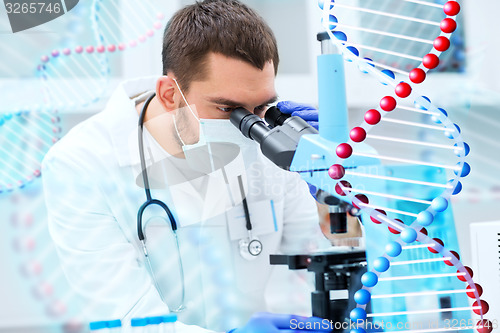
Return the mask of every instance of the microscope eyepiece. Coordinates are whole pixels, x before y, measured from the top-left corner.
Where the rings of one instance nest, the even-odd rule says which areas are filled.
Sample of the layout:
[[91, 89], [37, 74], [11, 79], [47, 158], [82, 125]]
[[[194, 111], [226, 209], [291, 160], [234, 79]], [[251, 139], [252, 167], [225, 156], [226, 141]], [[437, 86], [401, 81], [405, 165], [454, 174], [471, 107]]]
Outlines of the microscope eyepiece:
[[283, 125], [286, 119], [290, 118], [290, 115], [282, 113], [276, 106], [272, 106], [266, 111], [265, 115], [265, 119], [266, 121], [272, 128]]
[[265, 136], [270, 130], [266, 125], [261, 118], [254, 114], [243, 108], [238, 108], [232, 111], [230, 118], [231, 123], [239, 129], [245, 137], [249, 138], [256, 141], [260, 144]]
[[232, 111], [230, 118], [231, 123], [241, 131], [244, 136], [259, 143], [262, 153], [273, 162], [281, 168], [288, 169], [292, 162], [300, 137], [304, 134], [317, 134], [318, 132], [300, 117], [290, 117], [289, 115], [281, 113], [278, 108], [272, 107], [266, 112], [265, 119], [269, 123], [269, 127], [261, 118], [254, 114], [243, 108], [238, 108]]

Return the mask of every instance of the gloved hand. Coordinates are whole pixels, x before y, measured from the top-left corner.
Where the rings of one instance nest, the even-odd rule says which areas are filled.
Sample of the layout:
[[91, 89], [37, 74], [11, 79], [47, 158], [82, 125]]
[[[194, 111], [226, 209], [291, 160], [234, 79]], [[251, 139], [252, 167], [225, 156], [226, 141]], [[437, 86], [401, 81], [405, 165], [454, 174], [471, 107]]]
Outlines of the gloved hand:
[[277, 102], [277, 107], [282, 113], [289, 114], [292, 116], [297, 116], [305, 120], [308, 124], [318, 130], [318, 110], [312, 106], [306, 104], [302, 104], [290, 101], [283, 101], [278, 103]]
[[236, 328], [226, 333], [292, 333], [301, 332], [316, 333], [331, 332], [331, 325], [329, 320], [313, 317], [305, 317], [283, 314], [276, 314], [264, 312], [260, 312], [253, 315], [245, 326], [241, 328]]

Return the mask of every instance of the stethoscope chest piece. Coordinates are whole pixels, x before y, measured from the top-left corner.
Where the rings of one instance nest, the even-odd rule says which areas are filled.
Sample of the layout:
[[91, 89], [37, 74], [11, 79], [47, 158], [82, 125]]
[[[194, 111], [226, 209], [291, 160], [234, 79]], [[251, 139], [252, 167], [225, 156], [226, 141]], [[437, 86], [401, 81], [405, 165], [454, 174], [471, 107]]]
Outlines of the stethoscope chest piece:
[[257, 258], [262, 252], [263, 249], [262, 242], [256, 237], [249, 238], [251, 237], [248, 238], [240, 239], [239, 243], [240, 253], [240, 254], [244, 259], [249, 260], [253, 260]]

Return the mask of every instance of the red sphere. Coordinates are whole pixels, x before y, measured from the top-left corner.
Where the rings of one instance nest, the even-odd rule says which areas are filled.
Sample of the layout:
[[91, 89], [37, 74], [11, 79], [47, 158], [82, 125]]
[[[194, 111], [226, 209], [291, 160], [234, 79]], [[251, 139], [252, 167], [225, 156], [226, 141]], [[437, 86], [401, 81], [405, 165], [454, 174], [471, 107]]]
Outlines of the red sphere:
[[[444, 246], [444, 242], [441, 239], [437, 238], [433, 238], [434, 242], [435, 241], [442, 246]], [[429, 245], [428, 249], [430, 252], [435, 254], [439, 252], [440, 251], [435, 250], [434, 247], [430, 246]]]
[[423, 228], [419, 231], [422, 233], [427, 236], [428, 236], [428, 232], [426, 228]]
[[440, 36], [435, 39], [433, 44], [434, 48], [438, 51], [443, 52], [449, 49], [450, 45], [450, 40], [447, 38], [443, 36]]
[[[335, 190], [337, 194], [341, 196], [345, 196], [346, 194], [343, 190], [341, 186], [340, 186], [338, 182], [335, 187]], [[348, 188], [352, 188], [352, 186], [349, 182], [345, 181], [340, 181], [343, 187]]]
[[[450, 253], [454, 256], [459, 260], [460, 260], [460, 257], [457, 252], [453, 251], [450, 251]], [[449, 266], [453, 266], [453, 263], [451, 261], [445, 260], [444, 263]]]
[[366, 132], [362, 127], [354, 127], [350, 132], [350, 136], [351, 140], [358, 143], [364, 141], [366, 138], [367, 133]]
[[[400, 234], [401, 232], [400, 230], [396, 229], [393, 228], [389, 226], [388, 228], [391, 233], [396, 234]], [[398, 222], [400, 222], [403, 226], [404, 224], [404, 222], [400, 219], [393, 219]]]
[[[478, 284], [474, 284], [474, 287], [477, 292], [479, 297], [481, 297], [483, 293], [483, 288]], [[470, 287], [472, 286], [467, 286], [467, 288], [465, 289], [470, 290], [466, 292], [469, 297], [471, 298], [475, 298], [475, 294], [473, 290], [474, 289]]]
[[457, 25], [456, 21], [450, 18], [446, 18], [441, 21], [440, 26], [441, 30], [445, 33], [451, 33], [455, 31], [457, 27]]
[[[371, 220], [375, 223], [378, 224], [382, 224], [382, 221], [378, 220], [376, 217], [372, 216], [370, 216]], [[386, 216], [387, 216], [387, 214], [384, 210], [378, 209], [376, 209], [376, 211]], [[373, 212], [372, 215], [375, 215]]]
[[[470, 277], [471, 279], [473, 276], [473, 271], [470, 267], [466, 266], [464, 266], [464, 267], [466, 271]], [[466, 276], [462, 275], [458, 275], [457, 278], [461, 281], [466, 282]], [[461, 271], [457, 270], [457, 273], [462, 273]]]
[[431, 69], [432, 69], [436, 68], [439, 64], [439, 57], [434, 54], [428, 54], [423, 57], [423, 64], [426, 68]]
[[396, 95], [401, 98], [405, 98], [409, 96], [411, 94], [412, 90], [411, 86], [407, 83], [405, 82], [401, 82], [396, 86], [395, 91]]
[[338, 164], [337, 164], [330, 166], [328, 173], [331, 178], [337, 180], [342, 178], [345, 174], [345, 170], [343, 166]]
[[396, 100], [392, 97], [390, 96], [386, 96], [382, 98], [380, 102], [380, 106], [382, 109], [383, 110], [388, 112], [392, 111], [396, 108], [397, 104]]
[[459, 13], [461, 8], [460, 7], [459, 3], [456, 1], [448, 1], [444, 6], [444, 8], [443, 8], [446, 15], [451, 16], [455, 16]]
[[370, 125], [375, 125], [379, 123], [381, 119], [381, 115], [377, 110], [373, 109], [370, 110], [365, 113], [365, 114], [364, 118], [367, 124], [368, 123]]
[[[367, 204], [369, 203], [369, 199], [363, 194], [359, 194], [355, 195], [355, 199], [356, 198], [362, 202], [362, 203]], [[361, 209], [361, 207], [360, 207], [353, 202], [352, 201], [353, 206], [358, 209]]]
[[476, 326], [478, 327], [477, 329], [478, 333], [491, 333], [493, 329], [493, 325], [492, 322], [486, 319], [484, 319], [479, 321], [478, 321]]
[[426, 78], [426, 74], [424, 70], [420, 68], [415, 68], [410, 72], [409, 77], [412, 82], [418, 84], [423, 82]]
[[[486, 314], [489, 310], [489, 305], [486, 301], [482, 300], [481, 299], [479, 305], [477, 301], [473, 303], [473, 307], [477, 307], [479, 306], [482, 308], [480, 309], [473, 309], [474, 313], [475, 313], [478, 315], [482, 315]], [[481, 312], [482, 309], [482, 314]]]
[[346, 143], [342, 143], [337, 146], [336, 151], [337, 156], [343, 159], [347, 159], [348, 158], [352, 155], [353, 151], [352, 147], [348, 144]]

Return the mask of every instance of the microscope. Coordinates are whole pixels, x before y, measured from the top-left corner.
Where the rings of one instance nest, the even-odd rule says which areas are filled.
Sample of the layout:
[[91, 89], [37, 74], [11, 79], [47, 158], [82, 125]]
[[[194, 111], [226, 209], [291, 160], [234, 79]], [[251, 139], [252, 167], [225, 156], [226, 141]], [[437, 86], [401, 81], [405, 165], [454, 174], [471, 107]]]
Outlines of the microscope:
[[[342, 54], [335, 54], [327, 32], [318, 34], [318, 39], [322, 44], [322, 54], [318, 59], [319, 99], [319, 132], [301, 118], [281, 113], [277, 107], [271, 107], [265, 114], [265, 122], [259, 117], [242, 108], [234, 110], [231, 115], [231, 121], [246, 137], [258, 142], [264, 155], [281, 168], [299, 173], [304, 180], [317, 189], [315, 195], [317, 201], [328, 206], [331, 234], [347, 234], [347, 214], [358, 215], [357, 209], [334, 194], [335, 190], [334, 185], [327, 172], [337, 157], [335, 147], [348, 139], [348, 125], [343, 59]], [[366, 270], [366, 252], [361, 249], [343, 249], [339, 251], [330, 250], [311, 254], [285, 255], [271, 255], [270, 260], [271, 265], [287, 265], [291, 270], [306, 269], [315, 274], [315, 290], [311, 296], [313, 316], [330, 320], [332, 324], [349, 323], [349, 312], [357, 305], [353, 300], [353, 295], [361, 286], [360, 277]], [[353, 167], [366, 164], [373, 164], [373, 160], [367, 161], [361, 158], [352, 159], [346, 167]], [[347, 325], [334, 325], [334, 332], [344, 332]], [[369, 146], [363, 148], [373, 153]]]

